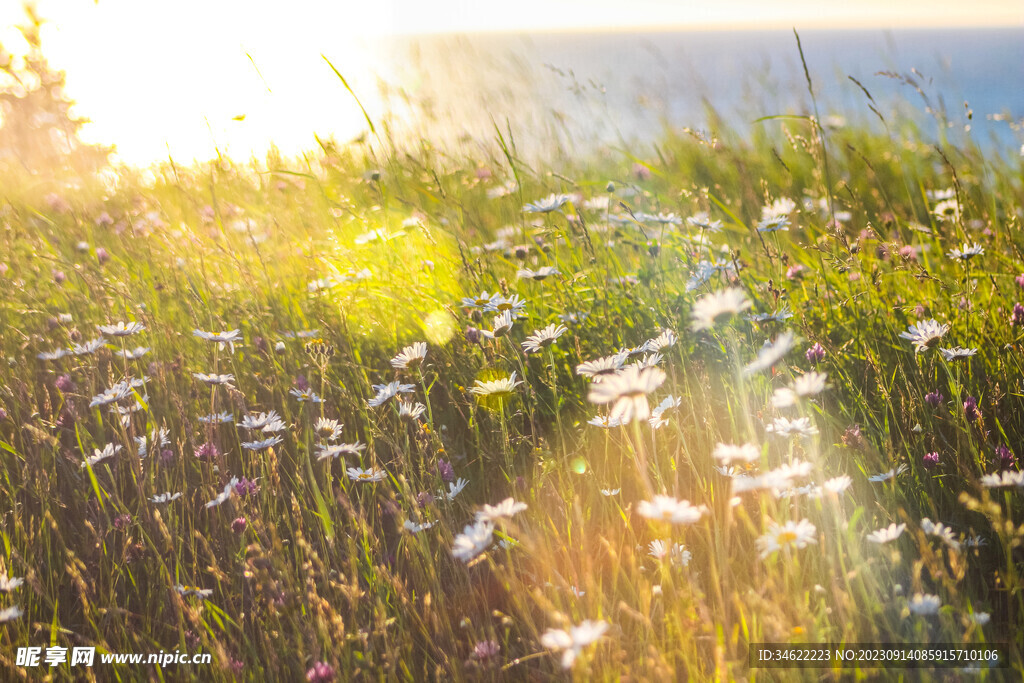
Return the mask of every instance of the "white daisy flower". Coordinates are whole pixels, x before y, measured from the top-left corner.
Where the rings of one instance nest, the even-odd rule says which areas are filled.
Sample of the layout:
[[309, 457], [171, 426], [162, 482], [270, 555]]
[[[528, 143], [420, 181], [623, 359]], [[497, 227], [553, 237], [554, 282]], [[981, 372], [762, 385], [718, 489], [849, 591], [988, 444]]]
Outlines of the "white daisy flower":
[[342, 434], [343, 425], [338, 420], [321, 417], [319, 417], [314, 427], [316, 434], [327, 441], [334, 441], [340, 438]]
[[947, 200], [939, 202], [932, 211], [933, 215], [940, 220], [958, 221], [961, 213], [961, 208], [955, 197]]
[[504, 518], [510, 518], [520, 512], [527, 509], [527, 504], [515, 501], [511, 496], [494, 506], [486, 504], [476, 513], [477, 522], [482, 521], [495, 522], [499, 519]]
[[947, 526], [940, 522], [933, 522], [928, 518], [923, 518], [920, 523], [921, 529], [927, 535], [934, 536], [940, 539], [949, 547], [955, 551], [959, 551], [961, 545], [952, 528]]
[[426, 406], [423, 404], [418, 402], [414, 403], [402, 400], [399, 400], [399, 417], [403, 419], [413, 420], [414, 421], [419, 419], [426, 411]]
[[212, 500], [204, 504], [204, 507], [208, 509], [222, 505], [225, 502], [230, 499], [234, 492], [235, 486], [239, 481], [237, 477], [233, 477], [225, 486], [221, 492]]
[[514, 324], [514, 319], [511, 311], [504, 311], [496, 316], [492, 324], [492, 330], [482, 330], [482, 334], [487, 338], [492, 339], [503, 337], [509, 334]]
[[770, 322], [783, 322], [793, 317], [793, 314], [788, 304], [783, 304], [782, 306], [771, 313], [751, 314], [747, 316], [748, 320], [759, 323]]
[[193, 377], [199, 381], [212, 386], [219, 385], [231, 385], [235, 378], [230, 374], [213, 374], [197, 373], [193, 372]]
[[760, 220], [757, 226], [757, 231], [763, 233], [781, 231], [788, 231], [790, 227], [790, 222], [788, 216], [768, 216]]
[[279, 436], [274, 436], [266, 439], [247, 442], [242, 442], [241, 445], [244, 449], [252, 451], [259, 451], [279, 444], [284, 440]]
[[157, 428], [155, 426], [148, 436], [133, 437], [136, 444], [138, 457], [143, 458], [147, 457], [150, 448], [154, 446], [159, 449], [169, 445], [170, 444], [169, 431], [165, 428]]
[[350, 444], [337, 444], [325, 445], [321, 444], [316, 446], [317, 450], [317, 460], [320, 461], [339, 457], [345, 455], [358, 455], [365, 450], [366, 445], [358, 441]]
[[809, 417], [802, 417], [791, 420], [784, 417], [778, 417], [770, 424], [765, 427], [765, 431], [781, 437], [808, 437], [818, 433], [818, 429], [814, 426]]
[[691, 328], [694, 332], [712, 328], [715, 324], [737, 315], [750, 308], [752, 304], [746, 297], [745, 293], [740, 288], [730, 288], [704, 295], [696, 301], [693, 308]]
[[745, 366], [743, 371], [745, 375], [754, 374], [769, 369], [778, 362], [792, 349], [795, 344], [795, 338], [792, 332], [787, 330], [776, 338], [773, 344], [766, 341], [755, 360]]
[[990, 613], [984, 612], [974, 612], [970, 614], [969, 613], [968, 617], [970, 621], [977, 625], [982, 626], [986, 625], [990, 622], [991, 618]]
[[347, 469], [347, 474], [353, 481], [362, 482], [378, 482], [386, 478], [387, 474], [385, 471], [371, 467], [364, 470], [360, 468], [351, 467]]
[[934, 318], [926, 321], [920, 321], [915, 325], [909, 326], [908, 331], [901, 333], [899, 337], [910, 341], [914, 344], [916, 352], [919, 353], [928, 349], [937, 344], [950, 328], [950, 324], [939, 324]]
[[56, 361], [73, 354], [72, 349], [59, 348], [52, 351], [46, 351], [38, 353], [36, 357], [41, 360], [48, 361]]
[[465, 526], [463, 532], [454, 539], [452, 555], [466, 564], [485, 551], [493, 542], [494, 525], [487, 521], [479, 521], [473, 524]]
[[764, 559], [777, 552], [791, 546], [800, 549], [804, 548], [808, 545], [817, 543], [816, 535], [816, 528], [807, 518], [798, 522], [788, 521], [782, 526], [773, 521], [769, 522], [767, 532], [756, 540], [756, 544], [760, 552], [761, 558]]
[[512, 395], [516, 386], [524, 382], [516, 380], [516, 372], [512, 372], [509, 377], [487, 381], [475, 380], [475, 386], [469, 389], [469, 393], [481, 397], [489, 397], [504, 398]]
[[595, 416], [588, 421], [588, 424], [606, 429], [614, 428], [623, 426], [623, 422], [616, 418], [611, 418], [608, 416]]
[[145, 325], [134, 321], [126, 323], [122, 321], [114, 325], [98, 325], [97, 328], [102, 334], [113, 337], [126, 337], [145, 330]]
[[89, 405], [90, 408], [109, 405], [125, 399], [133, 395], [133, 391], [131, 385], [127, 382], [120, 382], [100, 394], [93, 397]]
[[537, 281], [541, 281], [551, 276], [561, 274], [557, 268], [549, 266], [544, 266], [535, 271], [530, 269], [519, 269], [517, 272], [517, 278], [524, 279], [531, 279]]
[[577, 626], [573, 626], [567, 631], [560, 629], [549, 629], [541, 636], [540, 641], [545, 648], [557, 652], [562, 652], [561, 664], [563, 669], [570, 669], [583, 649], [600, 639], [608, 629], [609, 623], [602, 621], [596, 621], [586, 620]]
[[16, 578], [9, 577], [6, 572], [0, 573], [0, 592], [10, 592], [18, 588], [24, 583], [24, 579], [15, 577]]
[[668, 556], [669, 552], [669, 547], [667, 546], [665, 541], [659, 539], [657, 540], [651, 541], [648, 547], [648, 554], [655, 559], [661, 560]]
[[114, 355], [122, 358], [126, 360], [136, 360], [141, 358], [151, 351], [151, 348], [139, 346], [134, 349], [119, 349], [114, 351]]
[[797, 404], [800, 399], [819, 394], [826, 389], [827, 374], [812, 371], [800, 376], [794, 380], [790, 387], [780, 388], [775, 391], [771, 402], [775, 408], [786, 408]]
[[72, 344], [71, 351], [75, 356], [89, 355], [94, 353], [105, 345], [107, 341], [104, 337], [101, 337], [88, 341], [83, 344]]
[[416, 523], [407, 519], [403, 524], [403, 528], [411, 533], [415, 534], [427, 529], [432, 528], [433, 523], [431, 522]]
[[908, 467], [906, 464], [900, 464], [897, 468], [891, 469], [889, 471], [877, 474], [869, 477], [868, 480], [876, 483], [890, 480], [907, 471]]
[[521, 345], [526, 353], [537, 353], [542, 349], [552, 344], [568, 330], [564, 325], [551, 324], [544, 328], [536, 331], [525, 340]]
[[234, 351], [234, 343], [242, 340], [242, 336], [239, 329], [217, 332], [206, 332], [198, 329], [193, 329], [193, 336], [212, 342], [217, 343], [221, 345], [228, 344], [233, 354]]
[[734, 264], [716, 264], [702, 259], [691, 273], [686, 285], [686, 291], [690, 292], [698, 289], [709, 282], [716, 274], [721, 273], [728, 275], [734, 275], [736, 271]]
[[473, 297], [464, 297], [461, 302], [461, 306], [467, 308], [485, 308], [492, 300], [498, 294], [490, 294], [485, 290], [478, 295]]
[[270, 411], [254, 414], [248, 414], [243, 416], [242, 421], [237, 426], [252, 431], [256, 431], [260, 430], [267, 431], [280, 431], [272, 429], [265, 429], [269, 426], [274, 426], [281, 421], [280, 416], [274, 409]]
[[700, 212], [686, 219], [687, 225], [705, 232], [714, 233], [720, 232], [722, 228], [722, 220], [711, 220], [709, 212]]
[[1015, 487], [1024, 488], [1024, 471], [1012, 470], [1006, 470], [996, 473], [987, 474], [981, 477], [980, 484], [986, 488], [998, 488]]
[[502, 313], [509, 312], [513, 320], [525, 316], [525, 309], [527, 302], [516, 294], [513, 294], [508, 298], [495, 294], [489, 303], [484, 306], [484, 312]]
[[155, 495], [149, 499], [151, 503], [158, 504], [169, 503], [181, 497], [183, 493], [179, 492], [174, 493], [168, 492]]
[[645, 345], [647, 350], [651, 352], [658, 352], [675, 345], [678, 339], [674, 331], [667, 329], [662, 331], [659, 335], [647, 341]]
[[549, 213], [557, 210], [567, 203], [572, 201], [572, 196], [565, 194], [555, 194], [553, 193], [544, 198], [525, 204], [523, 208], [523, 212], [538, 213]]
[[641, 359], [631, 364], [641, 369], [656, 367], [664, 359], [660, 353], [655, 353], [653, 354], [646, 355]]
[[454, 482], [450, 482], [448, 492], [441, 491], [437, 497], [451, 501], [455, 499], [465, 488], [468, 485], [469, 481], [461, 477], [460, 477]]
[[621, 353], [578, 364], [575, 373], [589, 378], [594, 382], [600, 382], [604, 377], [615, 374], [623, 367], [628, 354]]
[[20, 607], [16, 606], [11, 606], [0, 610], [0, 623], [4, 623], [21, 617], [24, 613]]
[[372, 389], [376, 392], [375, 397], [367, 402], [368, 407], [376, 407], [397, 396], [401, 393], [412, 393], [416, 387], [412, 384], [403, 384], [397, 381], [394, 381], [387, 384], [376, 385], [372, 385]]
[[983, 246], [977, 243], [969, 245], [965, 242], [960, 249], [955, 248], [948, 252], [947, 256], [953, 259], [964, 261], [967, 261], [974, 257], [985, 253]]
[[931, 594], [916, 593], [908, 603], [908, 607], [911, 613], [920, 616], [928, 616], [935, 615], [941, 606], [941, 602], [938, 596]]
[[395, 357], [390, 362], [392, 367], [398, 369], [404, 369], [413, 367], [420, 363], [425, 359], [427, 351], [427, 345], [423, 342], [415, 342], [414, 344], [407, 346]]
[[233, 422], [233, 415], [229, 412], [222, 412], [217, 414], [213, 414], [197, 417], [198, 421], [203, 424], [220, 424]]
[[886, 527], [878, 529], [866, 535], [866, 540], [872, 543], [879, 544], [884, 544], [898, 539], [906, 529], [906, 524], [902, 523], [898, 525], [894, 523]]
[[293, 388], [288, 392], [295, 397], [298, 402], [308, 402], [316, 404], [323, 403], [323, 399], [310, 389], [301, 390], [297, 388]]
[[954, 348], [940, 348], [940, 353], [943, 359], [947, 362], [952, 362], [961, 359], [973, 357], [978, 352], [978, 348], [970, 348], [956, 347]]
[[678, 500], [668, 495], [655, 495], [653, 501], [641, 501], [637, 508], [638, 514], [648, 519], [670, 522], [676, 524], [691, 524], [697, 522], [707, 511], [706, 506], [695, 506], [685, 500]]
[[621, 488], [617, 488], [613, 489], [600, 489], [601, 494], [606, 497], [611, 497], [617, 495], [621, 492]]
[[201, 589], [197, 587], [178, 584], [175, 586], [175, 590], [184, 597], [186, 597], [191, 595], [205, 599], [211, 597], [213, 592], [212, 589]]
[[646, 396], [662, 385], [668, 376], [659, 368], [640, 368], [636, 366], [629, 366], [622, 370], [619, 374], [608, 376], [601, 382], [592, 384], [588, 396], [589, 401], [599, 405], [613, 403], [608, 418], [619, 420], [625, 425], [635, 420], [647, 420], [650, 416], [650, 408]]

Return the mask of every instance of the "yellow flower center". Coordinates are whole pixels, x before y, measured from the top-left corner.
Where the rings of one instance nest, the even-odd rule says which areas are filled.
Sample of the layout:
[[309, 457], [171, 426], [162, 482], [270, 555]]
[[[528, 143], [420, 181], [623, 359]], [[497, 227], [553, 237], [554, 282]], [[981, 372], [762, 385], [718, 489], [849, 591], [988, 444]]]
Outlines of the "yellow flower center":
[[797, 534], [791, 531], [786, 530], [777, 535], [777, 542], [781, 545], [787, 544], [792, 542], [797, 539]]

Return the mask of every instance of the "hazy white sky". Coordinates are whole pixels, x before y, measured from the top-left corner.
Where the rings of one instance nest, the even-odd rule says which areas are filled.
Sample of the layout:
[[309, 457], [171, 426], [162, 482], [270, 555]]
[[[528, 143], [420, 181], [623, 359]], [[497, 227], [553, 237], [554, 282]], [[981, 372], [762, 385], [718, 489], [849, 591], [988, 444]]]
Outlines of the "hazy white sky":
[[[309, 147], [313, 131], [357, 131], [361, 115], [319, 56], [324, 52], [369, 100], [373, 98], [372, 72], [378, 65], [374, 37], [406, 33], [502, 30], [548, 30], [678, 26], [727, 28], [798, 27], [1024, 26], [1024, 0], [781, 0], [517, 0], [513, 3], [484, 0], [179, 0], [37, 0], [37, 8], [50, 21], [43, 35], [50, 62], [68, 73], [68, 91], [78, 103], [77, 112], [94, 120], [86, 132], [90, 139], [117, 144], [122, 159], [139, 164], [166, 157], [169, 151], [182, 161], [212, 156], [215, 144], [238, 156], [263, 149], [270, 135], [285, 151]], [[21, 43], [12, 27], [23, 19], [18, 0], [0, 0], [0, 41], [17, 54]], [[245, 113], [245, 121], [232, 120]]]

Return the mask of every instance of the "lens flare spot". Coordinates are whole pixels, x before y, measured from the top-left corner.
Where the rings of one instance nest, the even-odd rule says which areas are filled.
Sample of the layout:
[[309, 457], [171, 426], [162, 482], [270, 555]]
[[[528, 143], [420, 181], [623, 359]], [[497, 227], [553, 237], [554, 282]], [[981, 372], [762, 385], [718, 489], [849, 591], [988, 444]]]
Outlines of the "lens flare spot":
[[573, 459], [571, 463], [571, 467], [572, 471], [576, 473], [581, 475], [587, 472], [587, 463], [582, 457], [578, 457]]
[[424, 333], [430, 343], [437, 345], [445, 345], [452, 339], [456, 331], [456, 322], [450, 314], [443, 310], [439, 310], [431, 313], [424, 319], [423, 324]]

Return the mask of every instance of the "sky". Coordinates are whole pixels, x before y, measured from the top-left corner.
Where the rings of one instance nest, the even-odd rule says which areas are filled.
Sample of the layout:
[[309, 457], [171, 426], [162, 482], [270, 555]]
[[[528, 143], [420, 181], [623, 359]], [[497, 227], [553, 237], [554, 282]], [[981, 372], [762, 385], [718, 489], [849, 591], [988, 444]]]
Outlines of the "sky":
[[[285, 152], [310, 147], [314, 130], [358, 134], [363, 116], [320, 56], [327, 55], [372, 109], [375, 99], [375, 74], [388, 78], [383, 38], [409, 34], [472, 31], [530, 31], [701, 28], [721, 29], [853, 27], [982, 26], [1024, 26], [1024, 0], [862, 0], [855, 2], [832, 0], [631, 0], [520, 0], [510, 3], [481, 0], [245, 0], [37, 0], [37, 9], [49, 21], [43, 32], [44, 48], [53, 66], [67, 71], [67, 91], [77, 103], [76, 112], [93, 120], [82, 135], [92, 141], [117, 144], [120, 160], [141, 165], [173, 155], [177, 161], [210, 158], [219, 150], [242, 156], [265, 149], [271, 137]], [[13, 26], [24, 18], [17, 0], [0, 1], [0, 43], [17, 55], [21, 43]]]

